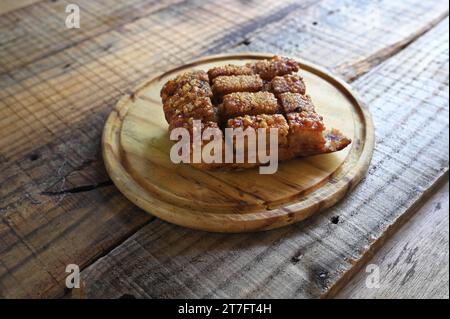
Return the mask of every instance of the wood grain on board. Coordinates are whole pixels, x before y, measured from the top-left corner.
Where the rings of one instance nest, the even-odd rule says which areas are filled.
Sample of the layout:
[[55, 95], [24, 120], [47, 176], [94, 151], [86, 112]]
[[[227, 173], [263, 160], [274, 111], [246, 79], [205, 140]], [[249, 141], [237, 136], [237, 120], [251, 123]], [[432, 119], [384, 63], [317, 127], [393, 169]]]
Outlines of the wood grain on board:
[[[237, 50], [260, 50], [299, 56], [333, 69], [348, 79], [353, 79], [392, 55], [436, 24], [449, 13], [447, 1], [424, 2], [416, 0], [396, 2], [388, 1], [305, 1], [291, 2], [262, 1], [248, 3], [240, 1], [212, 1], [207, 4], [189, 0], [158, 2], [156, 10], [152, 2], [136, 1], [131, 4], [123, 1], [107, 2], [78, 1], [81, 7], [81, 30], [67, 30], [64, 26], [64, 1], [43, 1], [0, 15], [0, 159], [2, 167], [0, 197], [0, 296], [5, 297], [29, 297], [61, 296], [64, 292], [65, 264], [75, 263], [84, 268], [108, 252], [153, 218], [130, 204], [111, 184], [104, 172], [100, 154], [100, 137], [105, 119], [120, 96], [154, 71], [160, 71], [206, 54]], [[411, 105], [409, 95], [394, 94], [392, 105]], [[444, 68], [430, 84], [441, 81], [442, 91], [449, 85]], [[439, 92], [425, 103], [436, 106], [443, 102]], [[422, 43], [427, 56], [419, 65], [427, 65], [429, 43]], [[433, 125], [429, 129], [436, 129], [447, 123], [432, 119]], [[440, 175], [442, 171], [434, 171], [428, 175], [428, 182]], [[416, 187], [417, 196], [425, 192], [428, 184]], [[277, 35], [274, 26], [291, 25]], [[377, 186], [385, 181], [384, 176], [375, 176]], [[407, 65], [393, 65], [403, 74]], [[381, 133], [391, 128], [380, 122]], [[441, 167], [448, 166], [448, 159], [441, 159]], [[399, 209], [411, 205], [412, 201], [398, 205]], [[375, 98], [366, 91], [369, 102]], [[434, 37], [432, 43], [439, 44], [440, 40]], [[432, 160], [440, 159], [433, 152]], [[428, 77], [422, 80], [428, 85]]]
[[349, 283], [336, 297], [343, 298], [449, 298], [449, 185], [448, 180], [432, 197], [385, 245], [370, 261], [370, 265], [376, 265], [379, 270], [379, 287], [367, 286], [366, 279], [371, 270], [363, 271], [352, 279]]
[[156, 220], [144, 227], [118, 247], [83, 271], [84, 288], [80, 297], [102, 297], [115, 298], [127, 293], [137, 297], [168, 298], [194, 297], [273, 298], [312, 298], [333, 296], [348, 279], [415, 210], [418, 200], [429, 195], [428, 191], [440, 180], [448, 177], [448, 70], [449, 62], [448, 18], [407, 48], [352, 83], [367, 102], [372, 113], [377, 131], [377, 141], [371, 168], [364, 182], [349, 196], [331, 209], [292, 226], [262, 233], [231, 235], [213, 234], [185, 229]]

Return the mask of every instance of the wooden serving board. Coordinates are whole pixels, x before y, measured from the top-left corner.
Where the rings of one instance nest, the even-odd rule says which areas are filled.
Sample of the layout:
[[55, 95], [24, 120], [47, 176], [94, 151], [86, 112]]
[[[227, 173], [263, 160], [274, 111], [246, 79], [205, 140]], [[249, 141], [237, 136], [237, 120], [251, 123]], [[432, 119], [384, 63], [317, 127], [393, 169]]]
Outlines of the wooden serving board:
[[153, 215], [172, 223], [192, 228], [220, 232], [242, 232], [272, 229], [300, 221], [336, 203], [357, 184], [365, 173], [371, 160], [374, 144], [374, 128], [370, 115], [347, 84], [315, 65], [299, 59], [301, 66], [300, 74], [304, 77], [308, 93], [312, 98], [318, 113], [322, 115], [326, 126], [337, 128], [353, 140], [352, 144], [341, 152], [295, 159], [280, 163], [277, 172], [271, 175], [259, 174], [258, 168], [238, 171], [204, 171], [185, 164], [173, 164], [169, 157], [170, 149], [173, 144], [170, 140], [159, 94], [162, 85], [169, 79], [190, 69], [208, 69], [214, 66], [229, 64], [241, 64], [260, 59], [271, 58], [268, 54], [245, 53], [241, 54], [212, 56], [203, 58], [164, 73], [155, 75], [131, 92], [121, 98], [105, 124], [102, 144], [104, 161], [109, 175], [121, 192], [135, 204]]

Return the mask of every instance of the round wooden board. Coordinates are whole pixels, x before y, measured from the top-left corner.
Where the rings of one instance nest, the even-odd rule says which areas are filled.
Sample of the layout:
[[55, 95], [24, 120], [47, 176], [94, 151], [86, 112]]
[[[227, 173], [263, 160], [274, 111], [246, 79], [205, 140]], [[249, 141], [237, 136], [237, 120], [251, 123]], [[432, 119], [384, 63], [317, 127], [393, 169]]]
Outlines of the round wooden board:
[[340, 129], [344, 134], [352, 138], [352, 144], [340, 152], [295, 159], [280, 163], [277, 172], [271, 175], [259, 174], [258, 168], [238, 171], [204, 171], [185, 164], [173, 164], [168, 156], [173, 143], [169, 138], [159, 95], [162, 85], [169, 79], [190, 69], [208, 69], [214, 66], [229, 64], [242, 64], [260, 59], [271, 58], [270, 54], [245, 53], [205, 57], [183, 66], [154, 76], [131, 92], [121, 98], [105, 124], [102, 141], [103, 155], [107, 170], [114, 183], [125, 196], [138, 206], [155, 216], [172, 223], [196, 229], [221, 232], [240, 232], [264, 230], [280, 227], [302, 220], [336, 203], [358, 183], [367, 170], [371, 159], [374, 145], [374, 127], [368, 110], [364, 108], [349, 86], [318, 66], [299, 59], [301, 66], [300, 74], [304, 77], [308, 93], [312, 98], [318, 113], [323, 116], [326, 127]]

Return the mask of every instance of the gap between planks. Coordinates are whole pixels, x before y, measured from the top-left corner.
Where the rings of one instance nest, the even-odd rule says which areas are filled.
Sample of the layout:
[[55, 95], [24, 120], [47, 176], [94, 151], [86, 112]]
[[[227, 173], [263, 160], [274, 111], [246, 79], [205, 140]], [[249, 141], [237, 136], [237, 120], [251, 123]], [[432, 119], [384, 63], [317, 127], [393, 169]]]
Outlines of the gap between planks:
[[378, 288], [367, 287], [366, 282], [368, 275], [367, 271], [362, 270], [334, 297], [339, 299], [350, 298], [364, 299], [381, 298], [427, 298], [440, 299], [449, 298], [449, 246], [449, 183], [447, 179], [423, 206], [386, 242], [370, 261], [370, 264], [378, 266], [380, 283]]
[[393, 235], [413, 217], [417, 211], [421, 209], [433, 195], [448, 183], [449, 177], [449, 171], [447, 170], [444, 174], [437, 178], [434, 182], [405, 212], [405, 213], [395, 220], [379, 238], [373, 242], [352, 267], [340, 277], [337, 281], [327, 292], [322, 298], [333, 298], [339, 293], [341, 289], [345, 287], [356, 274], [361, 271], [364, 266], [365, 266]]
[[356, 80], [384, 61], [394, 56], [412, 44], [419, 38], [444, 20], [449, 16], [449, 11], [447, 10], [425, 27], [415, 32], [409, 37], [393, 45], [375, 53], [364, 59], [350, 64], [344, 64], [340, 65], [335, 68], [338, 73], [344, 75], [350, 83]]

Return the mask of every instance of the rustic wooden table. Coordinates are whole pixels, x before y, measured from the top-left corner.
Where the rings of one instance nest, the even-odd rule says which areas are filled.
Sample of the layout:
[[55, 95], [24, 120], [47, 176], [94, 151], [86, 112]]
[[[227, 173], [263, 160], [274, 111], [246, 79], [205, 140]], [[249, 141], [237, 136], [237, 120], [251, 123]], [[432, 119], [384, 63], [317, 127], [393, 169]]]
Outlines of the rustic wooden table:
[[[47, 0], [7, 1], [0, 4], [0, 222], [0, 297], [97, 297], [116, 298], [128, 294], [138, 297], [289, 297], [294, 298], [343, 297], [417, 297], [448, 298], [449, 274], [449, 209], [448, 186], [449, 149], [449, 22], [447, 1], [336, 0], [262, 1], [217, 0], [206, 2], [192, 0], [130, 1]], [[100, 137], [106, 117], [119, 97], [150, 74], [208, 54], [241, 51], [259, 51], [298, 56], [324, 66], [349, 82], [360, 94], [373, 115], [377, 138], [373, 160], [367, 176], [355, 190], [336, 206], [301, 223], [268, 232], [232, 235], [208, 233], [181, 228], [156, 219], [134, 206], [119, 193], [105, 173], [100, 152]], [[69, 292], [65, 287], [67, 264], [80, 265], [83, 287]], [[67, 3], [79, 4], [81, 28], [69, 29], [65, 26]], [[379, 287], [367, 286], [366, 264], [375, 265], [379, 272]]]

